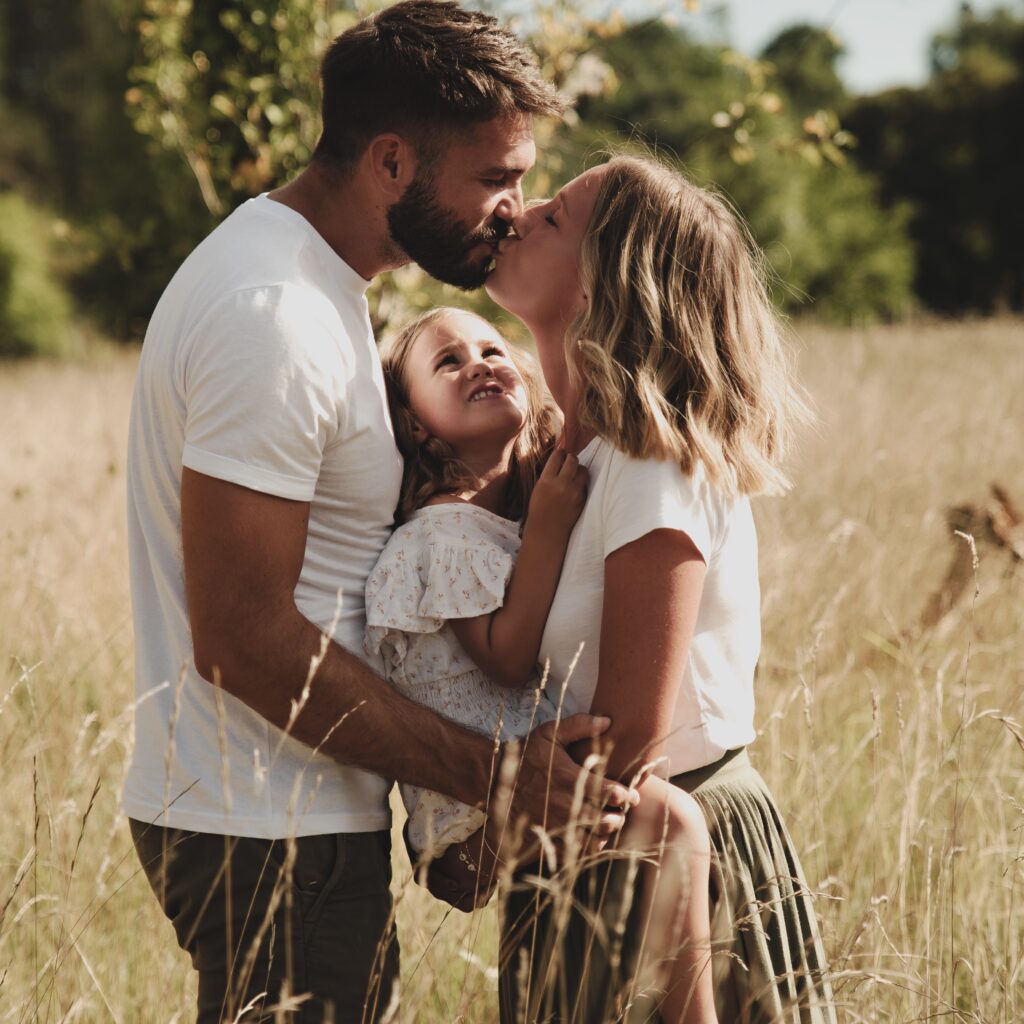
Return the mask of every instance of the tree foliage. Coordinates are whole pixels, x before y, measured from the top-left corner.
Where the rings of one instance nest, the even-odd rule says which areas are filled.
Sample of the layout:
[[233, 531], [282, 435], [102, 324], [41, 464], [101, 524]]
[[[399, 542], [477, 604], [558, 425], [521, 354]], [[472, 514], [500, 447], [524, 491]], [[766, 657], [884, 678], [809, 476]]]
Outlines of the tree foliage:
[[68, 298], [51, 273], [53, 236], [51, 219], [15, 192], [0, 193], [0, 357], [35, 355], [60, 356], [68, 354], [71, 348], [69, 325], [71, 308]]
[[[841, 44], [828, 33], [808, 25], [791, 26], [755, 58], [695, 42], [662, 20], [633, 26], [598, 0], [477, 0], [511, 23], [536, 48], [546, 74], [580, 102], [565, 124], [538, 124], [539, 163], [527, 189], [545, 195], [575, 173], [607, 144], [639, 139], [678, 161], [701, 183], [718, 185], [749, 221], [779, 278], [778, 298], [786, 308], [846, 320], [897, 316], [912, 302], [911, 283], [923, 304], [949, 312], [1022, 307], [1021, 215], [1016, 189], [1022, 107], [1022, 18], [1003, 9], [981, 18], [966, 13], [932, 44], [933, 78], [923, 90], [898, 90], [868, 99], [849, 98], [835, 67]], [[0, 193], [14, 190], [41, 210], [35, 223], [66, 225], [59, 247], [78, 304], [117, 334], [137, 337], [166, 282], [193, 246], [239, 202], [284, 180], [305, 165], [319, 132], [317, 60], [330, 38], [384, 0], [35, 0], [0, 0]], [[379, 326], [439, 300], [485, 305], [484, 298], [456, 295], [408, 267], [373, 286]]]
[[836, 61], [844, 52], [843, 46], [834, 33], [806, 24], [796, 24], [784, 30], [767, 45], [761, 57], [771, 64], [779, 87], [800, 110], [838, 109], [846, 98], [846, 89], [837, 71]]
[[154, 159], [151, 141], [134, 129], [125, 111], [125, 94], [136, 51], [137, 0], [81, 0], [71, 5], [58, 0], [36, 0], [28, 5], [12, 0], [0, 0], [0, 104], [4, 109], [6, 131], [0, 135], [0, 190], [13, 190], [58, 213], [70, 225], [64, 247], [71, 285], [79, 308], [96, 317], [106, 329], [120, 336], [138, 336], [175, 267], [213, 223], [180, 156], [172, 162]]
[[359, 17], [353, 6], [322, 0], [201, 0], [144, 0], [143, 15], [136, 21], [139, 38], [138, 60], [130, 75], [135, 83], [126, 96], [135, 128], [158, 142], [173, 158], [186, 160], [208, 211], [219, 218], [246, 199], [291, 176], [309, 161], [319, 133], [318, 59], [331, 39]]
[[720, 189], [746, 219], [777, 277], [777, 300], [787, 311], [813, 310], [818, 316], [845, 321], [896, 317], [910, 306], [913, 255], [903, 232], [903, 214], [882, 213], [873, 181], [845, 159], [852, 138], [841, 128], [834, 112], [819, 103], [841, 99], [833, 63], [840, 52], [827, 34], [804, 26], [785, 32], [768, 47], [762, 60], [747, 58], [719, 47], [697, 43], [677, 28], [655, 21], [632, 26], [600, 49], [622, 84], [616, 92], [581, 106], [582, 129], [575, 137], [581, 152], [638, 141], [678, 160], [696, 182]]
[[886, 203], [913, 207], [908, 229], [919, 255], [915, 289], [923, 304], [945, 313], [983, 313], [1024, 309], [1024, 210], [1020, 198], [1021, 168], [1024, 162], [1024, 15], [1000, 8], [982, 19], [965, 7], [953, 29], [936, 37], [932, 47], [932, 76], [924, 88], [892, 90], [855, 101], [845, 115], [859, 140], [858, 163], [878, 176]]

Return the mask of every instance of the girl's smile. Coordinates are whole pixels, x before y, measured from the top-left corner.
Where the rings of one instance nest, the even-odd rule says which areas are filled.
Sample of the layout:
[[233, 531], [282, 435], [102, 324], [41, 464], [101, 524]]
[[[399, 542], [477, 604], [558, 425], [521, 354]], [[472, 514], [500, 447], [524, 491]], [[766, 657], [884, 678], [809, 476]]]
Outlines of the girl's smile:
[[471, 392], [469, 400], [471, 402], [499, 397], [507, 397], [507, 392], [495, 381], [491, 381], [483, 384]]

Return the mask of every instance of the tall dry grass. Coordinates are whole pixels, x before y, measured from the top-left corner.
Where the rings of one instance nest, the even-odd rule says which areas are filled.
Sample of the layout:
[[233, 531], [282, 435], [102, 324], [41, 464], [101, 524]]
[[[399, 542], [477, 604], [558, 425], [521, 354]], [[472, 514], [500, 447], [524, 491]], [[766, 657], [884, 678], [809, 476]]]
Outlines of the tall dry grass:
[[[921, 610], [943, 576], [953, 547], [943, 514], [947, 505], [984, 498], [990, 480], [1000, 480], [1024, 503], [1024, 324], [1000, 321], [853, 331], [803, 330], [802, 374], [818, 406], [820, 426], [802, 445], [792, 496], [759, 504], [766, 637], [758, 684], [760, 733], [752, 756], [778, 795], [816, 890], [844, 1021], [1018, 1021], [1024, 1016], [1024, 573], [1005, 552], [980, 544], [976, 589], [936, 627], [919, 629]], [[0, 652], [0, 775], [6, 811], [0, 837], [0, 1021], [170, 1021], [190, 1019], [195, 981], [140, 873], [116, 805], [131, 738], [131, 644], [123, 513], [125, 430], [135, 357], [113, 353], [87, 364], [0, 366]], [[398, 923], [404, 952], [401, 1021], [495, 1021], [496, 916], [491, 908], [470, 917], [452, 913], [411, 884], [403, 856], [395, 856]]]

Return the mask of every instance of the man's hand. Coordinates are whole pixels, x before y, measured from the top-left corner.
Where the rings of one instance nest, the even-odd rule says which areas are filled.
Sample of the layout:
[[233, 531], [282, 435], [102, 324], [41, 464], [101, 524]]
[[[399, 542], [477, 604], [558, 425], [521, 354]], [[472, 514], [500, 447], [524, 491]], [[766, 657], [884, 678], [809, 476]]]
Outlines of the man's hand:
[[630, 807], [638, 803], [639, 795], [636, 790], [591, 771], [574, 761], [566, 749], [570, 744], [594, 738], [605, 732], [612, 722], [609, 718], [578, 714], [558, 722], [549, 722], [533, 730], [518, 747], [504, 750], [505, 759], [498, 765], [496, 782], [489, 808], [488, 833], [503, 856], [522, 856], [522, 851], [507, 847], [524, 825], [539, 827], [557, 842], [563, 841], [571, 827], [583, 829], [601, 844], [620, 831]]

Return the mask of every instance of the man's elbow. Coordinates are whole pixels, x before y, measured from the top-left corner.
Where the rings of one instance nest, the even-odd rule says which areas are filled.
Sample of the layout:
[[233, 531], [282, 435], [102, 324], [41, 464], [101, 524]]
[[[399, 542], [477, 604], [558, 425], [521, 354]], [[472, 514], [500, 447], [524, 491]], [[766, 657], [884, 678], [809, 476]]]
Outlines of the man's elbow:
[[199, 675], [206, 681], [210, 683], [221, 684], [224, 676], [223, 665], [223, 659], [219, 656], [209, 653], [205, 650], [195, 649], [194, 654], [194, 666]]
[[222, 635], [210, 636], [201, 631], [193, 630], [193, 658], [196, 670], [203, 679], [215, 685], [220, 686], [232, 693], [235, 689], [236, 680], [243, 675], [241, 646], [231, 638]]

